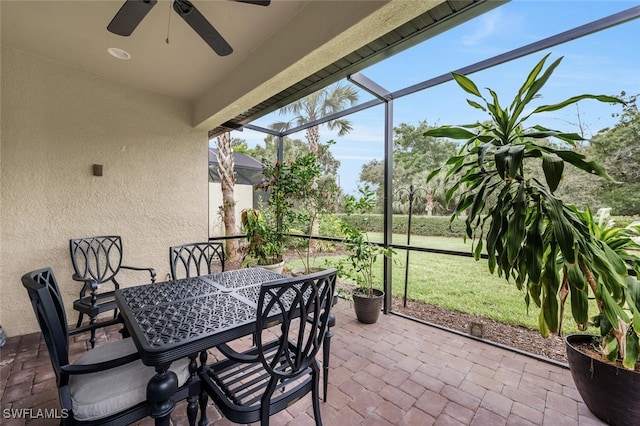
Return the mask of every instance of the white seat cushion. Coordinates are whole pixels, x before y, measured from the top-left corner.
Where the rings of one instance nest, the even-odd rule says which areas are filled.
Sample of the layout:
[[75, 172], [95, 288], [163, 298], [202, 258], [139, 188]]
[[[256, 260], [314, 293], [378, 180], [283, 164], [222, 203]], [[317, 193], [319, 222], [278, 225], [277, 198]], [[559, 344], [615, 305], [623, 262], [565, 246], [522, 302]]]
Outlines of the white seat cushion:
[[[102, 418], [134, 406], [146, 400], [146, 386], [155, 373], [155, 368], [144, 365], [140, 359], [125, 365], [97, 373], [74, 375], [70, 376], [69, 385], [73, 407], [74, 417], [78, 420], [93, 420]], [[137, 352], [135, 345], [131, 338], [128, 338], [91, 349], [74, 364], [85, 365], [106, 361]], [[186, 358], [172, 363], [170, 369], [178, 376], [178, 386], [184, 384], [189, 376], [188, 365], [190, 360]]]

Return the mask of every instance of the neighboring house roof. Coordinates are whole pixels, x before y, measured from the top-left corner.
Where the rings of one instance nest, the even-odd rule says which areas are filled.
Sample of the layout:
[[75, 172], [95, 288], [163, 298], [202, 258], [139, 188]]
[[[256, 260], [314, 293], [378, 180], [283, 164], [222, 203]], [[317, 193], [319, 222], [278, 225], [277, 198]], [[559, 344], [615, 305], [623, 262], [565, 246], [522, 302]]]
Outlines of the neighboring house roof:
[[[234, 164], [234, 169], [236, 177], [236, 183], [238, 184], [253, 185], [262, 181], [262, 165], [260, 161], [246, 154], [233, 152]], [[218, 162], [217, 158], [218, 154], [218, 150], [214, 148], [209, 148], [209, 180], [215, 182], [220, 182], [220, 177], [218, 171]]]

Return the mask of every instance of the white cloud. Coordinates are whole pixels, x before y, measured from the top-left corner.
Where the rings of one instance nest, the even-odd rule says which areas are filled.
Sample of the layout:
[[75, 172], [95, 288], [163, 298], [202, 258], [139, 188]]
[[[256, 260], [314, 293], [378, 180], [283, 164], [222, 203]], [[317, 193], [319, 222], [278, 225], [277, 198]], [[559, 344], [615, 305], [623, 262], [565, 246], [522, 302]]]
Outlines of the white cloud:
[[466, 29], [469, 32], [460, 38], [461, 43], [467, 47], [486, 47], [486, 43], [487, 39], [494, 36], [501, 37], [514, 37], [515, 35], [522, 36], [522, 31], [520, 23], [522, 18], [518, 15], [505, 13], [503, 9], [497, 9], [479, 17], [475, 22]]
[[502, 15], [504, 15], [498, 10], [494, 12], [482, 15], [474, 27], [472, 32], [467, 35], [461, 37], [462, 44], [466, 46], [475, 46], [480, 44], [494, 33], [498, 27], [498, 23], [505, 24]]

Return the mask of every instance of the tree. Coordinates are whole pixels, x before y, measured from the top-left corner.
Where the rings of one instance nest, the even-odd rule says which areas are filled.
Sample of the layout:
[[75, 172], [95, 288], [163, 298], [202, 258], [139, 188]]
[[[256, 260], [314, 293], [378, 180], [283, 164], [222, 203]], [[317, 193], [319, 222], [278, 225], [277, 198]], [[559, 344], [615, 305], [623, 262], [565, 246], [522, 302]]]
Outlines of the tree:
[[[290, 129], [293, 123], [300, 126], [342, 111], [348, 106], [354, 105], [358, 99], [358, 92], [350, 86], [346, 86], [339, 83], [332, 86], [328, 87], [311, 94], [292, 103], [280, 109], [280, 115], [293, 114], [295, 118], [286, 122], [283, 121], [274, 123], [270, 126], [273, 130], [282, 131]], [[309, 147], [310, 153], [318, 154], [320, 140], [319, 125], [308, 127], [305, 134]], [[328, 121], [329, 122], [325, 123], [330, 130], [338, 130], [338, 136], [343, 136], [352, 130], [351, 124], [348, 120], [341, 118]]]
[[[423, 211], [430, 214], [437, 210], [444, 212], [447, 208], [443, 188], [443, 181], [436, 179], [427, 184], [426, 179], [430, 172], [443, 165], [446, 160], [456, 152], [456, 144], [452, 142], [424, 136], [425, 132], [431, 128], [424, 119], [416, 126], [406, 123], [401, 123], [394, 128], [393, 171], [393, 183], [395, 192], [402, 187], [407, 189], [413, 184], [417, 189], [414, 201], [414, 211]], [[360, 182], [368, 183], [377, 189], [377, 198], [381, 203], [384, 179], [384, 162], [380, 160], [373, 160], [363, 166], [360, 175]], [[405, 191], [394, 196], [394, 212], [407, 213], [408, 201]]]
[[611, 176], [617, 183], [603, 183], [599, 198], [618, 215], [640, 215], [640, 114], [636, 104], [637, 95], [625, 97], [627, 103], [620, 117], [620, 121], [612, 129], [603, 129], [594, 136], [591, 142], [591, 147], [597, 160], [604, 164]]
[[[316, 155], [318, 162], [322, 169], [323, 175], [335, 177], [340, 166], [340, 161], [335, 158], [329, 148], [336, 142], [330, 139], [326, 144], [319, 143]], [[275, 162], [277, 157], [277, 137], [270, 135], [264, 138], [265, 146], [257, 146], [244, 152], [258, 159], [266, 159], [271, 162]], [[283, 145], [284, 147], [283, 159], [293, 159], [298, 158], [310, 153], [309, 146], [301, 140], [284, 137]]]
[[[438, 140], [423, 134], [433, 126], [429, 126], [426, 120], [421, 120], [417, 127], [403, 122], [394, 128], [395, 139], [394, 144], [394, 187], [407, 187], [412, 184], [424, 190], [416, 192], [416, 198], [419, 202], [418, 204], [428, 215], [432, 215], [438, 206], [443, 213], [447, 207], [444, 194], [444, 183], [442, 179], [436, 179], [427, 183], [427, 177], [429, 173], [444, 164], [446, 160], [456, 152], [456, 146], [455, 142]], [[398, 185], [396, 185], [396, 173], [398, 173]]]
[[[233, 235], [236, 233], [235, 210], [234, 187], [235, 183], [234, 164], [232, 144], [232, 140], [229, 132], [225, 132], [216, 138], [216, 143], [218, 151], [218, 169], [221, 181], [221, 187], [223, 199], [223, 217], [225, 228], [225, 236]], [[226, 240], [226, 252], [229, 258], [236, 258], [238, 247], [238, 241], [234, 239]]]
[[[299, 126], [310, 123], [341, 111], [357, 102], [358, 98], [358, 93], [353, 87], [337, 83], [295, 101], [280, 109], [280, 115], [293, 114], [294, 118], [286, 122], [282, 121], [274, 123], [269, 127], [275, 130], [282, 131], [290, 129], [293, 123]], [[321, 149], [319, 125], [314, 125], [306, 129], [305, 133], [310, 153], [314, 154], [320, 161]], [[326, 126], [331, 130], [338, 130], [338, 136], [343, 136], [352, 130], [351, 123], [342, 117], [325, 122]], [[312, 224], [311, 234], [318, 234], [318, 224], [315, 220]]]

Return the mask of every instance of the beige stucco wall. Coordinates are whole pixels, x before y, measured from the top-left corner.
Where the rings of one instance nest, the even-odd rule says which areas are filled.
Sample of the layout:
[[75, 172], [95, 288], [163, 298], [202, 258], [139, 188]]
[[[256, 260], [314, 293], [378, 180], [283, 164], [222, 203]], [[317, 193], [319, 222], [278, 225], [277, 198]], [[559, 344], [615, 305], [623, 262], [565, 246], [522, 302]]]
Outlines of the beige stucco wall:
[[[221, 183], [209, 182], [209, 236], [213, 237], [225, 235], [224, 223], [222, 217], [219, 213], [219, 207], [223, 205]], [[235, 211], [236, 233], [241, 235], [241, 215], [243, 209], [253, 208], [253, 186], [249, 185], [235, 184], [234, 189]]]
[[[51, 265], [62, 289], [70, 324], [78, 318], [70, 306], [80, 287], [70, 279], [72, 271], [68, 250], [69, 238], [103, 234], [121, 234], [125, 248], [125, 265], [155, 267], [161, 280], [168, 271], [168, 246], [207, 238], [208, 180], [208, 151], [207, 132], [192, 129], [189, 104], [127, 86], [74, 68], [7, 48], [2, 48], [1, 56], [0, 251], [0, 324], [9, 336], [38, 330], [26, 292], [19, 281], [23, 273]], [[139, 283], [146, 277], [134, 274], [123, 277], [125, 286]], [[104, 165], [104, 177], [92, 176], [92, 164]]]

